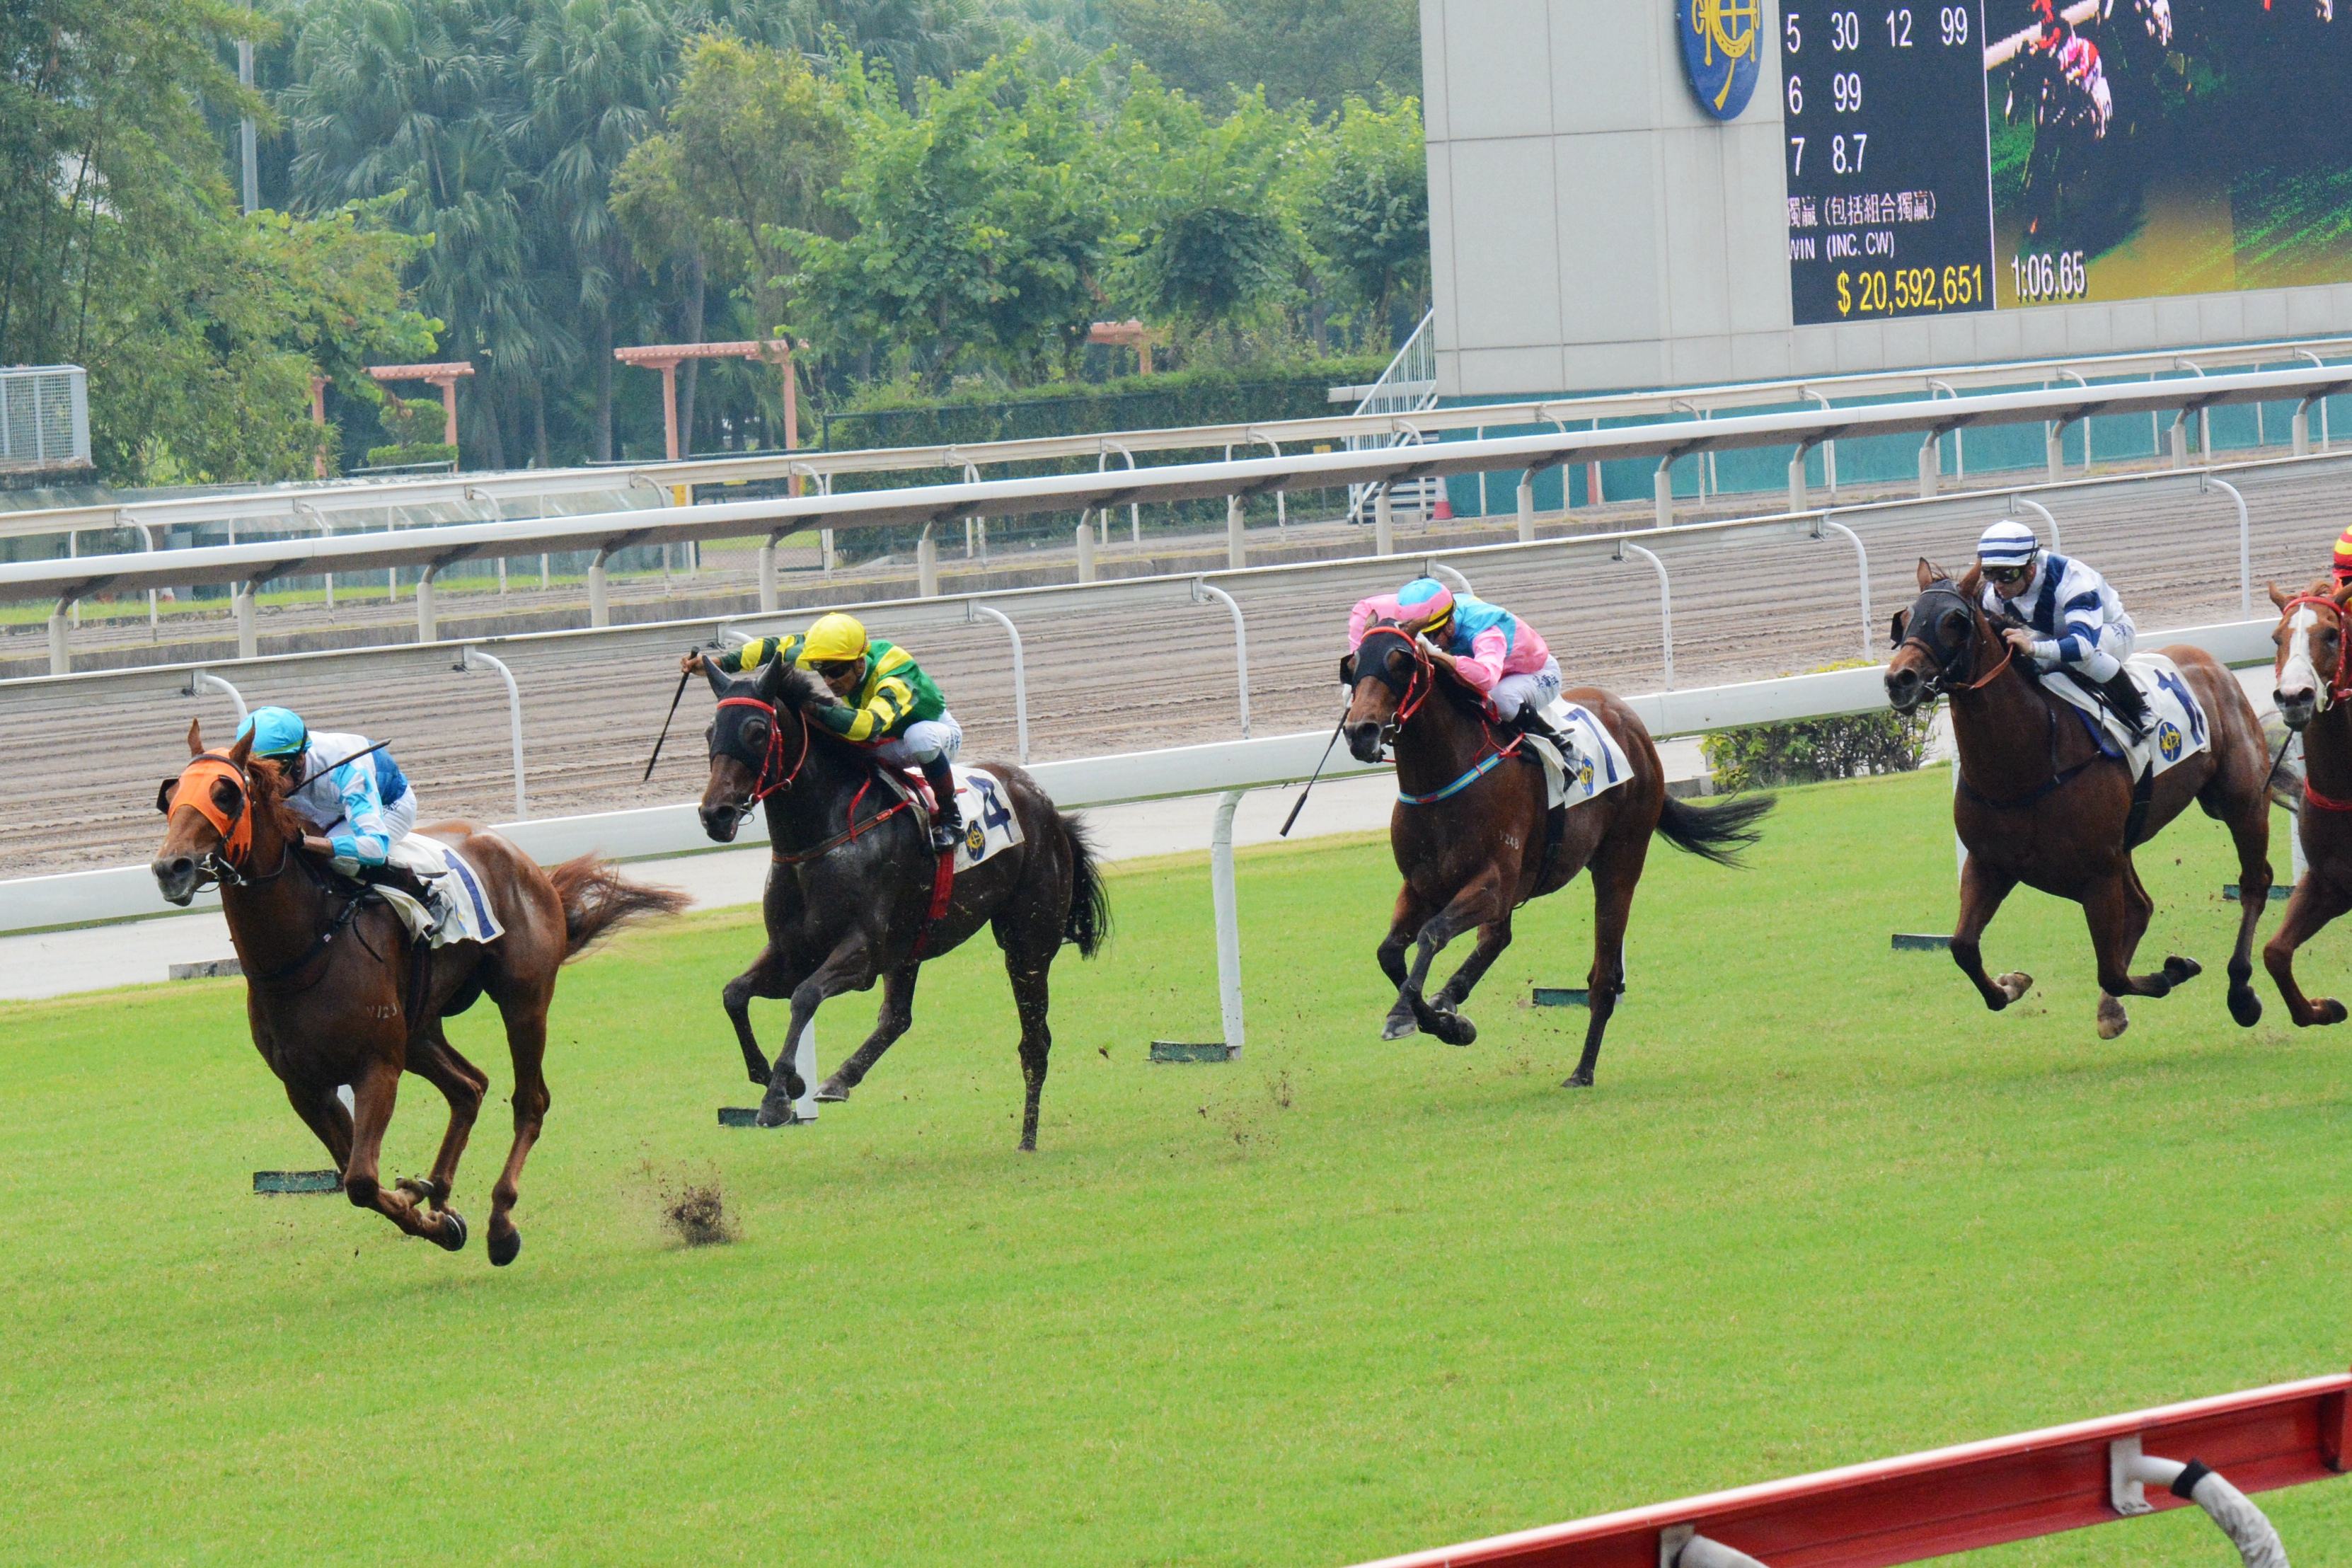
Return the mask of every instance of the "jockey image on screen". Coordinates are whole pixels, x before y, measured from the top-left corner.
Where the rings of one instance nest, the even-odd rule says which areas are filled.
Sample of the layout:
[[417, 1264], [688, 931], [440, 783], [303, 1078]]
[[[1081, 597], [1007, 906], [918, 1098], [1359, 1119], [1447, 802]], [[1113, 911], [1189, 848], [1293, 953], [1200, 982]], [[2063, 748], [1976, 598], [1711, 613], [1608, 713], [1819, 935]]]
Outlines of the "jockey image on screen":
[[1575, 755], [1573, 743], [1549, 728], [1543, 712], [1563, 689], [1559, 663], [1536, 630], [1507, 610], [1465, 594], [1454, 594], [1440, 582], [1425, 576], [1408, 583], [1394, 594], [1361, 599], [1350, 611], [1349, 650], [1360, 647], [1367, 626], [1376, 617], [1413, 627], [1454, 672], [1486, 697], [1491, 711], [1502, 722], [1550, 738], [1570, 758]]
[[963, 833], [951, 768], [961, 743], [961, 731], [935, 683], [902, 648], [869, 637], [862, 624], [844, 613], [820, 616], [798, 645], [797, 663], [824, 681], [839, 701], [834, 706], [814, 710], [810, 717], [824, 729], [863, 748], [886, 765], [920, 768], [938, 805], [932, 833], [932, 847], [943, 853], [955, 848]]
[[2137, 736], [2145, 732], [2147, 715], [2139, 693], [2122, 667], [2133, 651], [2137, 630], [2114, 590], [2095, 569], [2081, 562], [2042, 549], [2031, 528], [2011, 519], [1988, 527], [1979, 539], [1977, 557], [1982, 574], [1981, 604], [2013, 650], [2043, 673], [2062, 669], [2098, 692], [2110, 709]]

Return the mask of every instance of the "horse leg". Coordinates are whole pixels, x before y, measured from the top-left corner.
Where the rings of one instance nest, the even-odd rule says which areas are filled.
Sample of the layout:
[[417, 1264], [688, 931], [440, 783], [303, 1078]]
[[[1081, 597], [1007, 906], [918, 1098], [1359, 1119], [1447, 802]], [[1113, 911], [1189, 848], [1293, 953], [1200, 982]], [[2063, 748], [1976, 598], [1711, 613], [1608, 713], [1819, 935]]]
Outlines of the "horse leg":
[[1623, 987], [1623, 943], [1633, 900], [1646, 859], [1648, 835], [1622, 842], [1605, 841], [1587, 869], [1594, 889], [1596, 923], [1593, 963], [1588, 976], [1589, 1026], [1579, 1064], [1562, 1087], [1581, 1088], [1592, 1086], [1603, 1037]]
[[343, 1180], [345, 1193], [354, 1206], [374, 1209], [410, 1235], [426, 1238], [453, 1252], [462, 1248], [468, 1234], [465, 1221], [452, 1210], [425, 1215], [406, 1193], [383, 1191], [379, 1181], [380, 1146], [394, 1107], [401, 1068], [390, 1058], [380, 1055], [370, 1061], [353, 1086], [355, 1106], [352, 1145]]
[[1512, 940], [1511, 918], [1507, 912], [1503, 918], [1478, 927], [1478, 939], [1473, 952], [1433, 999], [1432, 1005], [1441, 1012], [1454, 1012]]
[[[792, 977], [783, 957], [772, 942], [748, 969], [722, 988], [722, 1003], [735, 1028], [751, 1082], [763, 1087], [771, 1083], [772, 1068], [753, 1033], [749, 1016], [749, 1003], [754, 996], [774, 1000], [790, 995], [799, 981]], [[792, 1042], [788, 1039], [784, 1054], [791, 1055]]]
[[292, 1107], [326, 1148], [340, 1177], [348, 1166], [352, 1143], [352, 1121], [331, 1084], [298, 1084], [288, 1080], [284, 1086]]
[[422, 1181], [404, 1177], [396, 1184], [404, 1191], [438, 1209], [446, 1206], [453, 1189], [456, 1172], [488, 1088], [488, 1078], [448, 1042], [441, 1019], [434, 1018], [412, 1037], [407, 1067], [439, 1089], [449, 1103], [450, 1120], [429, 1176]]
[[1051, 1039], [1048, 1017], [1049, 991], [1048, 975], [1054, 950], [1051, 944], [1040, 943], [1025, 952], [1006, 951], [1006, 964], [1018, 1011], [1022, 1030], [1019, 1049], [1024, 1081], [1024, 1106], [1019, 1150], [1034, 1152], [1042, 1089], [1047, 1075]]
[[519, 1182], [523, 1166], [541, 1131], [551, 1100], [542, 1071], [547, 1015], [554, 978], [550, 974], [545, 988], [499, 1000], [516, 1082], [511, 1100], [515, 1135], [505, 1164], [493, 1188], [487, 1250], [492, 1265], [501, 1267], [512, 1262], [523, 1244], [510, 1215], [519, 1197]]
[[2352, 907], [2352, 900], [2312, 868], [2294, 889], [2282, 924], [2263, 950], [2264, 964], [2286, 1002], [2292, 1020], [2299, 1027], [2342, 1023], [2347, 1015], [2345, 1004], [2333, 998], [2308, 999], [2292, 971], [2294, 952], [2320, 930]]
[[1950, 951], [1958, 966], [1974, 983], [1990, 1011], [2000, 1011], [2023, 995], [2032, 984], [2032, 977], [2021, 972], [2007, 973], [1996, 980], [1989, 976], [1982, 966], [1979, 942], [1983, 932], [2015, 884], [2017, 879], [1986, 866], [1981, 856], [1969, 855], [1962, 863], [1960, 915], [1951, 939]]
[[1497, 871], [1491, 865], [1460, 891], [1445, 907], [1423, 924], [1417, 939], [1417, 952], [1402, 989], [1420, 1028], [1450, 1045], [1467, 1046], [1475, 1041], [1477, 1032], [1471, 1021], [1457, 1013], [1443, 1013], [1433, 1007], [1422, 993], [1425, 979], [1437, 953], [1459, 932], [1508, 916], [1509, 907]]
[[883, 1001], [875, 1028], [859, 1048], [816, 1089], [816, 1100], [826, 1103], [845, 1101], [882, 1054], [912, 1026], [911, 1003], [919, 972], [919, 964], [911, 963], [883, 976]]
[[[835, 994], [871, 984], [874, 976], [873, 956], [865, 932], [854, 929], [844, 935], [821, 966], [792, 990], [786, 1041], [796, 1042], [824, 1001]], [[768, 1127], [789, 1124], [797, 1120], [793, 1106], [806, 1089], [793, 1064], [789, 1047], [775, 1063], [758, 1115], [758, 1125]]]
[[2230, 826], [2241, 863], [2240, 893], [2242, 905], [2240, 928], [2227, 972], [2230, 983], [2226, 1002], [2232, 1019], [2242, 1026], [2252, 1027], [2262, 1017], [2262, 1004], [2250, 984], [2252, 970], [2251, 956], [2258, 922], [2266, 907], [2273, 875], [2268, 854], [2270, 802], [2263, 797]]
[[1407, 883], [1400, 889], [1390, 931], [1376, 951], [1376, 957], [1384, 973], [1398, 989], [1398, 996], [1384, 1020], [1381, 1037], [1385, 1040], [1402, 1039], [1418, 1031], [1412, 1004], [1405, 993], [1409, 973], [1403, 952], [1418, 935], [1428, 917], [1429, 906]]
[[2120, 999], [2125, 996], [2163, 997], [2176, 985], [2201, 972], [2194, 961], [2169, 955], [2160, 972], [2135, 977], [2127, 970], [2153, 913], [2153, 903], [2127, 859], [2119, 873], [2095, 885], [2083, 901], [2094, 945], [2102, 995], [2097, 1016], [2100, 1038], [2113, 1040], [2127, 1029], [2129, 1020]]

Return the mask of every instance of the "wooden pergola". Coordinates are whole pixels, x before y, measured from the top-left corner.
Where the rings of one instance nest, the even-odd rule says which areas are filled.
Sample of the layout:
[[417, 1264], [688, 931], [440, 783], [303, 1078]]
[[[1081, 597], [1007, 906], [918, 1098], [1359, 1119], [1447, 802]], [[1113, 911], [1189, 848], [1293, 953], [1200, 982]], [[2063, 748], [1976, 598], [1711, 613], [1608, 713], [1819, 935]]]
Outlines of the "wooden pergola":
[[380, 384], [412, 381], [425, 382], [439, 388], [445, 413], [445, 443], [455, 449], [458, 444], [456, 394], [457, 382], [475, 375], [475, 369], [470, 362], [450, 362], [445, 363], [368, 367], [370, 375]]
[[[662, 379], [667, 457], [673, 461], [683, 457], [677, 417], [676, 374], [678, 364], [688, 360], [733, 359], [774, 363], [782, 369], [784, 447], [788, 450], [798, 449], [796, 377], [793, 373], [790, 341], [778, 339], [626, 347], [614, 350], [614, 358], [624, 363], [658, 370]], [[797, 494], [798, 477], [793, 481]]]
[[1151, 349], [1159, 335], [1135, 318], [1123, 322], [1099, 321], [1090, 324], [1087, 342], [1097, 344], [1129, 348], [1138, 354], [1138, 374], [1147, 376], [1152, 374]]

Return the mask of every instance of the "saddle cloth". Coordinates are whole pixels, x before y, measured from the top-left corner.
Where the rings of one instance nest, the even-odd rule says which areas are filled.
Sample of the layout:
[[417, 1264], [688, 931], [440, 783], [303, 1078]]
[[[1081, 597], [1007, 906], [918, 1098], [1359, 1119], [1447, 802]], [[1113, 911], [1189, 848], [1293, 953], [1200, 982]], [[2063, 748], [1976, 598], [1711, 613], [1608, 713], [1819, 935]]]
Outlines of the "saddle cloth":
[[2148, 711], [2147, 735], [2135, 742], [2087, 687], [2061, 672], [2044, 677], [2043, 685], [2051, 693], [2084, 712], [2093, 722], [2105, 752], [2126, 761], [2134, 778], [2159, 776], [2187, 758], [2210, 749], [2210, 740], [2209, 722], [2173, 661], [2159, 653], [2136, 653], [2125, 665]]
[[[965, 826], [954, 858], [954, 872], [960, 874], [1024, 841], [1023, 830], [1001, 781], [986, 771], [950, 764], [957, 789], [957, 804]], [[927, 816], [931, 811], [930, 792], [919, 770], [885, 770], [885, 775], [900, 793], [921, 807]]]
[[458, 942], [491, 942], [502, 935], [504, 929], [494, 911], [478, 872], [449, 844], [413, 832], [392, 844], [387, 859], [427, 881], [438, 890], [440, 909], [430, 909], [401, 889], [379, 885], [374, 889], [398, 914], [415, 940], [421, 938], [436, 949]]
[[1603, 723], [1587, 710], [1557, 698], [1546, 710], [1547, 722], [1574, 742], [1575, 756], [1563, 758], [1545, 737], [1530, 734], [1526, 740], [1543, 763], [1547, 784], [1548, 807], [1580, 805], [1628, 780], [1633, 771], [1627, 755]]

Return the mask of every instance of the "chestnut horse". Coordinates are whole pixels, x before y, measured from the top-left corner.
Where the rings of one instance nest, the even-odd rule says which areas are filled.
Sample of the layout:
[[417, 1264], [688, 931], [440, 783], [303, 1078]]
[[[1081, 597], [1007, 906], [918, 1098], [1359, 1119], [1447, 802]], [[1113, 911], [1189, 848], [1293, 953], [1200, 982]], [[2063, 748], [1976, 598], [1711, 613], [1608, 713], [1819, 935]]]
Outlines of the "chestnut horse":
[[[1003, 954], [1021, 1023], [1019, 1051], [1026, 1089], [1019, 1148], [1034, 1152], [1050, 1048], [1048, 970], [1066, 941], [1091, 958], [1109, 932], [1108, 895], [1082, 822], [1062, 814], [1024, 770], [998, 762], [986, 764], [1003, 792], [982, 805], [1017, 818], [1023, 839], [954, 877], [946, 910], [935, 922], [929, 918], [939, 859], [915, 814], [884, 785], [870, 754], [819, 728], [804, 711], [835, 700], [815, 676], [772, 660], [755, 676], [731, 679], [709, 663], [704, 668], [719, 705], [709, 735], [710, 770], [699, 813], [708, 836], [729, 843], [755, 807], [764, 804], [772, 858], [762, 906], [768, 942], [756, 960], [721, 993], [752, 1082], [766, 1086], [759, 1124], [788, 1124], [803, 1089], [791, 1049], [825, 998], [883, 982], [884, 998], [875, 1031], [816, 1090], [819, 1101], [844, 1101], [883, 1053], [912, 1025], [912, 999], [920, 965], [990, 925]], [[751, 1030], [748, 1004], [754, 997], [792, 999], [784, 1046], [772, 1068]]]
[[[157, 804], [168, 817], [165, 841], [150, 867], [166, 900], [185, 906], [205, 881], [217, 881], [233, 942], [247, 977], [250, 1036], [299, 1114], [330, 1152], [351, 1202], [453, 1252], [466, 1245], [467, 1224], [448, 1204], [461, 1155], [488, 1087], [488, 1078], [448, 1042], [443, 1023], [488, 994], [502, 1013], [515, 1073], [513, 1143], [495, 1187], [487, 1247], [493, 1265], [511, 1263], [522, 1243], [512, 1219], [520, 1173], [550, 1105], [541, 1066], [548, 1011], [560, 965], [632, 917], [682, 909], [684, 895], [630, 883], [591, 855], [544, 871], [503, 837], [457, 822], [423, 830], [463, 850], [506, 930], [493, 943], [454, 942], [418, 963], [404, 925], [379, 896], [332, 872], [282, 798], [286, 783], [277, 764], [250, 757], [249, 733], [226, 752], [207, 752], [192, 723], [187, 768], [164, 784]], [[422, 1077], [447, 1098], [451, 1116], [430, 1175], [383, 1188], [379, 1154], [404, 1069]], [[351, 1085], [356, 1111], [346, 1110], [336, 1090]]]
[[2282, 925], [2264, 948], [2264, 962], [2298, 1027], [2339, 1023], [2348, 1016], [2341, 1000], [2307, 998], [2292, 972], [2294, 952], [2352, 905], [2352, 668], [2346, 651], [2347, 604], [2352, 602], [2352, 587], [2323, 579], [2304, 594], [2289, 596], [2272, 584], [2270, 595], [2282, 613], [2275, 637], [2274, 700], [2287, 726], [2305, 736], [2304, 776], [2297, 827], [2307, 867], [2289, 898]]
[[2235, 677], [2203, 650], [2181, 644], [2158, 650], [2175, 662], [2206, 718], [2210, 744], [2158, 776], [2145, 803], [2136, 804], [2136, 782], [2125, 762], [2105, 754], [2081, 712], [2031, 680], [1979, 603], [1980, 576], [1973, 566], [1958, 582], [1923, 559], [1916, 569], [1920, 597], [1893, 619], [1895, 651], [1884, 680], [1892, 709], [1908, 716], [1939, 695], [1948, 698], [1960, 775], [1952, 811], [1966, 852], [1951, 955], [1994, 1012], [2022, 997], [2032, 979], [2021, 972], [1990, 977], [1981, 963], [1979, 939], [2005, 898], [2019, 882], [2083, 905], [2095, 951], [2102, 995], [2097, 1014], [2099, 1037], [2113, 1040], [2129, 1025], [2120, 996], [2160, 997], [2202, 971], [2193, 960], [2170, 954], [2158, 973], [2133, 976], [2128, 968], [2155, 907], [2136, 871], [2131, 854], [2181, 814], [2191, 801], [2230, 828], [2240, 860], [2241, 927], [2228, 968], [2227, 1006], [2242, 1027], [2259, 1021], [2263, 1006], [2250, 985], [2252, 942], [2273, 879], [2269, 859], [2269, 759], [2261, 725]]
[[[1352, 753], [1372, 763], [1392, 744], [1401, 798], [1391, 816], [1391, 850], [1404, 881], [1377, 960], [1399, 992], [1383, 1025], [1383, 1039], [1398, 1039], [1418, 1029], [1455, 1046], [1471, 1044], [1477, 1031], [1458, 1007], [1512, 939], [1511, 920], [1519, 904], [1559, 889], [1589, 867], [1597, 910], [1593, 961], [1588, 975], [1590, 1016], [1581, 1058], [1564, 1087], [1591, 1087], [1605, 1031], [1624, 984], [1623, 938], [1653, 833], [1688, 851], [1726, 865], [1758, 836], [1754, 826], [1775, 804], [1768, 794], [1701, 808], [1669, 797], [1655, 745], [1639, 717], [1619, 699], [1595, 687], [1572, 689], [1564, 696], [1595, 714], [1626, 752], [1633, 776], [1585, 803], [1566, 809], [1558, 839], [1550, 838], [1544, 770], [1517, 737], [1499, 733], [1483, 696], [1428, 654], [1410, 626], [1376, 619], [1340, 667], [1351, 697], [1342, 725]], [[1455, 935], [1475, 927], [1475, 949], [1433, 999], [1423, 988], [1435, 956]], [[1403, 952], [1419, 943], [1410, 971]]]

